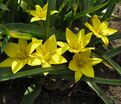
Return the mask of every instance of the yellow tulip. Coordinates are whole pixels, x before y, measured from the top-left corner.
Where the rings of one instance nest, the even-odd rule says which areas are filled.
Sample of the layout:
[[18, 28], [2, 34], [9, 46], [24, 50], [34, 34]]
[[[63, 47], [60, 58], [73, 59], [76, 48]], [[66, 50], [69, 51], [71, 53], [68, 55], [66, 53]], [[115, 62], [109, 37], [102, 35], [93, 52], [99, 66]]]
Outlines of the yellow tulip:
[[4, 50], [4, 51], [7, 55], [8, 56], [10, 57], [8, 58], [2, 62], [0, 63], [0, 67], [9, 67], [11, 66], [13, 73], [16, 73], [17, 72], [25, 66], [25, 64], [27, 64], [31, 66], [33, 66], [40, 65], [41, 63], [39, 59], [33, 57], [32, 54], [35, 50], [42, 42], [41, 40], [36, 40], [38, 39], [33, 38], [31, 43], [27, 44], [27, 40], [23, 39], [19, 39], [18, 41], [18, 45], [17, 43], [11, 43], [13, 42], [8, 43]]
[[58, 42], [58, 45], [64, 48], [69, 50], [69, 51], [73, 53], [77, 53], [92, 49], [95, 49], [91, 47], [86, 47], [90, 41], [91, 39], [92, 33], [91, 32], [85, 35], [84, 29], [80, 30], [77, 34], [77, 35], [71, 31], [71, 30], [67, 28], [66, 31], [66, 37], [67, 43], [62, 42]]
[[[29, 13], [33, 16], [35, 17], [31, 18], [30, 22], [32, 22], [42, 20], [46, 20], [47, 11], [48, 7], [48, 3], [46, 3], [42, 9], [39, 5], [35, 5], [35, 9], [37, 10], [29, 10], [31, 11], [28, 10]], [[52, 10], [51, 12], [51, 16], [52, 15], [56, 13], [58, 13], [58, 11], [54, 10]]]
[[48, 3], [45, 5], [44, 6], [42, 9], [39, 5], [35, 5], [35, 9], [37, 10], [33, 10], [27, 11], [33, 16], [35, 16], [29, 21], [32, 22], [42, 20], [46, 20], [47, 11], [48, 5]]
[[67, 62], [65, 58], [62, 56], [61, 56], [64, 52], [61, 48], [57, 48], [57, 44], [55, 35], [51, 35], [53, 36], [49, 37], [47, 41], [43, 44], [42, 44], [37, 48], [35, 54], [34, 52], [34, 56], [38, 57], [40, 59], [42, 67], [44, 68], [49, 67], [51, 67], [51, 64], [61, 64]]
[[92, 66], [97, 64], [101, 62], [103, 60], [99, 58], [90, 58], [91, 51], [89, 50], [86, 51], [81, 53], [78, 53], [74, 55], [72, 60], [70, 61], [69, 65], [69, 69], [73, 71], [75, 71], [75, 82], [78, 82], [82, 76], [83, 74], [88, 77], [94, 77], [94, 71]]
[[97, 38], [101, 38], [105, 45], [108, 46], [109, 42], [108, 38], [106, 37], [113, 34], [117, 32], [117, 31], [118, 30], [114, 29], [108, 27], [108, 22], [105, 21], [103, 22], [100, 21], [97, 15], [94, 15], [92, 18], [92, 25], [87, 22], [86, 24], [85, 22], [85, 25], [89, 30], [93, 32], [93, 33]]

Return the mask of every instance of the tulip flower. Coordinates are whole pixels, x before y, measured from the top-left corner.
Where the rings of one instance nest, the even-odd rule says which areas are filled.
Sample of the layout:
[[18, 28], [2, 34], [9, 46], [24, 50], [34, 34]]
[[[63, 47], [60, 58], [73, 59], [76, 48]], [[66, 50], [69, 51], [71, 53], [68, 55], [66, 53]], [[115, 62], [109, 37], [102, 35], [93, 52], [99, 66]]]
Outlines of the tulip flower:
[[92, 49], [95, 49], [91, 47], [86, 47], [90, 41], [91, 39], [92, 33], [91, 32], [85, 35], [84, 29], [80, 30], [77, 34], [77, 35], [71, 31], [71, 30], [67, 28], [66, 31], [66, 37], [67, 43], [62, 42], [58, 42], [58, 44], [59, 46], [69, 50], [69, 51], [73, 53], [77, 53]]
[[15, 73], [17, 72], [25, 66], [25, 64], [27, 64], [31, 66], [34, 66], [42, 64], [40, 63], [42, 62], [38, 59], [33, 57], [32, 54], [35, 50], [42, 42], [41, 40], [36, 40], [38, 39], [33, 38], [31, 43], [27, 44], [27, 40], [23, 39], [19, 39], [18, 41], [18, 45], [17, 43], [11, 43], [13, 42], [8, 43], [4, 50], [4, 51], [7, 55], [8, 56], [10, 57], [4, 60], [4, 61], [0, 63], [0, 67], [11, 67], [14, 74]]
[[69, 65], [69, 69], [75, 72], [75, 82], [78, 82], [82, 76], [83, 74], [88, 77], [94, 77], [94, 71], [92, 66], [97, 64], [101, 62], [103, 60], [99, 58], [90, 58], [91, 51], [89, 50], [86, 51], [81, 53], [77, 53], [74, 55], [72, 60], [70, 61]]
[[[33, 16], [35, 17], [31, 18], [30, 22], [32, 22], [42, 20], [46, 20], [47, 11], [48, 7], [48, 3], [46, 3], [42, 9], [39, 5], [35, 5], [35, 9], [37, 10], [28, 10], [29, 13]], [[52, 15], [56, 13], [58, 13], [58, 11], [54, 10], [52, 10], [50, 15]]]
[[43, 44], [42, 44], [37, 48], [35, 54], [34, 52], [34, 56], [38, 57], [40, 59], [42, 67], [43, 68], [51, 67], [51, 64], [59, 64], [66, 63], [67, 62], [65, 58], [62, 56], [61, 56], [64, 52], [61, 48], [57, 48], [57, 44], [55, 35], [51, 35], [53, 36], [49, 37], [47, 41]]
[[117, 31], [118, 30], [114, 29], [108, 27], [108, 22], [105, 21], [103, 22], [100, 21], [97, 15], [94, 15], [92, 18], [92, 25], [87, 22], [86, 24], [85, 22], [85, 25], [89, 30], [93, 32], [93, 33], [97, 38], [101, 38], [105, 45], [106, 46], [108, 46], [109, 42], [108, 37], [107, 36], [111, 35], [117, 32]]

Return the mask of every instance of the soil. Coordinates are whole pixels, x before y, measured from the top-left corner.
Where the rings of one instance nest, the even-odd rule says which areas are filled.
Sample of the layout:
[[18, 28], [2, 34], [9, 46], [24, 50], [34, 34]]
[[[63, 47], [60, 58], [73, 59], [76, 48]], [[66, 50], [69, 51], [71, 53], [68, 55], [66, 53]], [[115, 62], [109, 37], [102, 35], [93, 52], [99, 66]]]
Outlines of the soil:
[[[87, 86], [85, 82], [81, 82], [77, 84], [72, 87], [73, 83], [74, 82], [61, 80], [54, 81], [47, 78], [44, 83], [42, 87], [42, 91], [38, 98], [36, 99], [35, 104], [104, 104], [104, 103], [97, 95], [94, 91]], [[34, 80], [30, 78], [22, 78], [20, 79], [13, 80], [11, 81], [1, 82], [0, 85], [0, 104], [21, 104], [21, 101], [24, 95], [24, 93], [26, 89]], [[120, 97], [121, 91], [121, 86], [101, 85], [103, 84], [99, 85], [104, 91], [107, 95], [114, 103], [115, 104], [121, 104], [121, 95]], [[117, 72], [114, 71], [109, 69], [103, 65], [102, 64], [100, 68], [95, 68], [95, 71], [96, 75], [105, 78], [116, 78], [121, 79], [121, 76], [118, 75]], [[116, 7], [113, 14], [117, 16], [117, 20], [111, 20], [110, 25], [112, 27], [118, 29], [121, 33], [121, 3], [119, 3]], [[121, 40], [119, 39], [116, 40], [111, 42], [111, 44], [114, 48], [115, 47], [121, 46]], [[118, 59], [121, 58], [121, 55], [119, 55], [118, 58], [116, 58], [117, 61], [121, 61], [121, 60]], [[49, 83], [50, 84], [45, 84], [45, 83]], [[102, 73], [100, 76], [100, 72]]]

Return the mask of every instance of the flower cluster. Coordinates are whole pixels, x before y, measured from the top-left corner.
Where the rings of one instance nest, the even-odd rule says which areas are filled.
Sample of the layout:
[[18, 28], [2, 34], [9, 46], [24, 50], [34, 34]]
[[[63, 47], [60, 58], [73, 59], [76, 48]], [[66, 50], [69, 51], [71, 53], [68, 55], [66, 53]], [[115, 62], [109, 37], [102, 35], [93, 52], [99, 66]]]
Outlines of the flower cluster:
[[35, 38], [32, 38], [32, 43], [31, 41], [28, 45], [27, 42], [28, 41], [24, 39], [20, 39], [18, 40], [18, 44], [16, 43], [11, 43], [13, 42], [8, 43], [4, 50], [4, 51], [7, 55], [8, 56], [10, 57], [8, 58], [2, 62], [0, 63], [0, 67], [9, 67], [11, 66], [13, 73], [16, 73], [17, 72], [24, 67], [25, 64], [27, 64], [31, 66], [42, 65], [42, 68], [49, 67], [51, 67], [51, 64], [61, 64], [66, 62], [66, 59], [62, 56], [60, 56], [64, 53], [59, 51], [61, 50], [61, 48], [57, 48], [57, 44], [55, 35], [52, 35], [43, 45], [42, 40], [39, 40]]
[[[68, 67], [71, 70], [75, 72], [75, 82], [79, 81], [83, 74], [84, 75], [88, 77], [94, 77], [94, 73], [93, 66], [101, 62], [103, 60], [102, 59], [94, 57], [94, 55], [92, 58], [91, 51], [95, 49], [95, 47], [89, 47], [89, 43], [93, 33], [97, 38], [101, 38], [105, 45], [108, 46], [109, 42], [107, 35], [108, 36], [113, 34], [118, 31], [114, 29], [108, 27], [108, 23], [105, 21], [101, 23], [101, 22], [97, 16], [95, 14], [92, 18], [92, 25], [87, 22], [85, 25], [91, 32], [90, 32], [86, 34], [84, 29], [82, 29], [76, 34], [72, 32], [69, 28], [66, 28], [66, 41], [68, 42], [57, 41], [55, 35], [50, 36], [46, 41], [40, 40], [33, 37], [31, 42], [28, 43], [26, 39], [20, 37], [20, 35], [18, 35], [13, 32], [10, 33], [10, 35], [14, 37], [18, 37], [18, 43], [9, 42], [4, 49], [4, 51], [8, 57], [7, 59], [0, 63], [0, 67], [11, 67], [11, 68], [13, 72], [14, 73], [18, 72], [21, 69], [27, 64], [27, 65], [34, 66], [41, 65], [42, 69], [43, 68], [51, 67], [51, 65], [54, 65], [66, 63], [68, 62], [69, 63]], [[46, 20], [47, 10], [48, 4], [47, 4], [42, 8], [38, 5], [35, 6], [36, 10], [30, 10], [29, 13], [33, 16], [31, 20], [29, 21], [32, 22], [42, 20]], [[69, 62], [62, 56], [66, 51], [73, 53], [73, 55], [72, 60], [69, 60]], [[51, 14], [58, 12], [53, 10]]]
[[66, 37], [67, 43], [62, 42], [58, 42], [58, 45], [63, 48], [63, 50], [67, 49], [69, 52], [74, 53], [74, 55], [72, 59], [69, 63], [69, 69], [75, 72], [75, 82], [79, 81], [83, 74], [86, 76], [90, 77], [94, 77], [94, 71], [92, 66], [97, 64], [101, 62], [103, 60], [99, 58], [91, 58], [91, 49], [94, 49], [94, 47], [86, 47], [90, 41], [91, 39], [92, 34], [91, 32], [85, 35], [85, 33], [84, 29], [80, 30], [77, 34], [74, 34], [71, 30], [67, 28], [66, 31]]

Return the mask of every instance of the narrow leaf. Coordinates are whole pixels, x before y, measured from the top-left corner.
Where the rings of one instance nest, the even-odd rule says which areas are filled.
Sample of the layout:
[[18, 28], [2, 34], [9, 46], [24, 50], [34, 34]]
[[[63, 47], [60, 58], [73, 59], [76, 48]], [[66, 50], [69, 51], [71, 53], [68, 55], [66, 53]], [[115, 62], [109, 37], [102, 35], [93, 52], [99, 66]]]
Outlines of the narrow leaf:
[[97, 85], [95, 82], [88, 82], [87, 80], [87, 83], [98, 95], [105, 103], [106, 104], [113, 104], [111, 101], [106, 95]]

